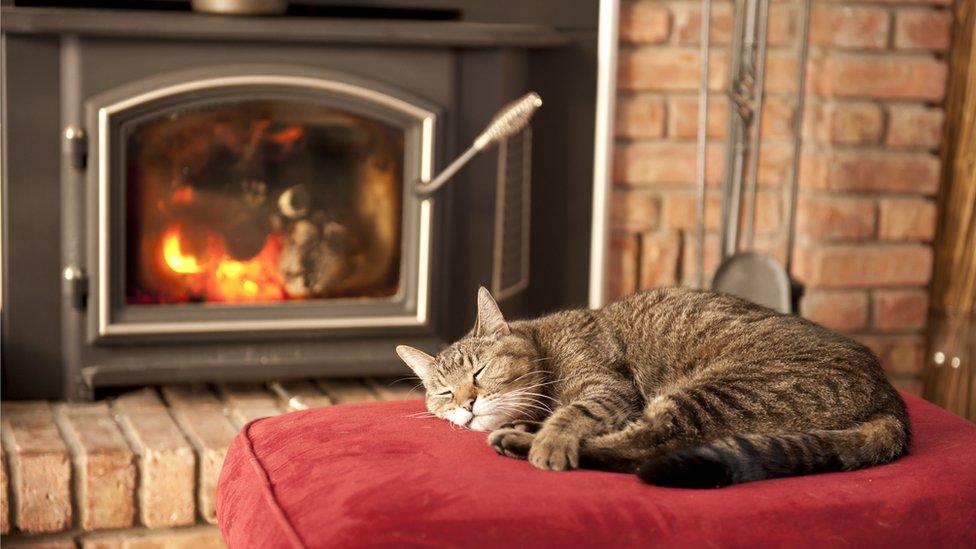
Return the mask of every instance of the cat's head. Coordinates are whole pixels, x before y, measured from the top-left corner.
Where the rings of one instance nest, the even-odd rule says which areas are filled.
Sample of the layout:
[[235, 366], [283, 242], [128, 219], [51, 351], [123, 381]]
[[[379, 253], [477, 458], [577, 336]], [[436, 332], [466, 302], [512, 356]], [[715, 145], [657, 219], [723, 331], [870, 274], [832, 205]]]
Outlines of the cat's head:
[[489, 291], [482, 287], [478, 294], [478, 313], [475, 327], [470, 333], [433, 357], [417, 349], [402, 345], [396, 348], [397, 353], [422, 381], [426, 391], [426, 403], [428, 410], [437, 416], [460, 426], [482, 431], [491, 430], [516, 419], [537, 419], [548, 414], [548, 398], [543, 390], [545, 375], [543, 371], [544, 359], [530, 339], [513, 333]]

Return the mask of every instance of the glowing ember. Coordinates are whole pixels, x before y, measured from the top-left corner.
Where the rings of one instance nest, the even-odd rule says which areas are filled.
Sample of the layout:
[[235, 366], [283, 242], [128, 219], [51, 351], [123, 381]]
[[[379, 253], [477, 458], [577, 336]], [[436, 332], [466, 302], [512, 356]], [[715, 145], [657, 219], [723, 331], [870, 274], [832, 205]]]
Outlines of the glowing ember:
[[234, 260], [225, 254], [219, 262], [213, 274], [212, 283], [208, 285], [208, 299], [216, 299], [224, 301], [263, 301], [284, 299], [285, 294], [278, 268], [278, 260], [281, 250], [280, 239], [277, 234], [272, 233], [259, 253], [251, 259], [243, 262]]
[[195, 256], [185, 254], [181, 251], [180, 242], [180, 231], [178, 225], [167, 231], [164, 235], [163, 240], [163, 256], [166, 263], [172, 271], [181, 274], [195, 274], [201, 272], [201, 268]]
[[269, 235], [262, 249], [253, 257], [244, 261], [235, 260], [228, 254], [219, 238], [213, 233], [207, 234], [208, 257], [217, 259], [213, 261], [202, 262], [195, 256], [186, 254], [182, 251], [180, 225], [172, 225], [164, 232], [162, 242], [162, 257], [169, 270], [183, 277], [183, 285], [193, 293], [209, 301], [238, 302], [279, 300], [286, 297], [278, 266], [282, 246], [280, 236], [274, 232]]

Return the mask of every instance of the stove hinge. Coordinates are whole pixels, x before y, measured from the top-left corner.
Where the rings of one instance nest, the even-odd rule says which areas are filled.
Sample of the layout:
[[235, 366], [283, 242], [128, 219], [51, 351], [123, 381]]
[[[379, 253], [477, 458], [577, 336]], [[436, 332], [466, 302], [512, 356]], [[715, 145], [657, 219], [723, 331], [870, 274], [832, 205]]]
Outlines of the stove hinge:
[[80, 169], [84, 169], [86, 165], [87, 155], [87, 135], [83, 128], [75, 125], [68, 125], [63, 132], [63, 138], [62, 153], [73, 168]]
[[89, 289], [89, 279], [87, 273], [79, 267], [75, 266], [67, 266], [63, 272], [63, 294], [70, 302], [75, 309], [82, 310], [86, 308]]

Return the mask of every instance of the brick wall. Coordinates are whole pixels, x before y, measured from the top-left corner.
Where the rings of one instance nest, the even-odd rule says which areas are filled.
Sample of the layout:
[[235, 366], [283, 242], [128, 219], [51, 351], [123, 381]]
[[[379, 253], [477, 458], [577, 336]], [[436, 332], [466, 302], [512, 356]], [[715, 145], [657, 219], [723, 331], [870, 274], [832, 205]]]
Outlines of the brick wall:
[[[801, 313], [817, 322], [853, 335], [876, 351], [896, 385], [918, 393], [931, 264], [940, 163], [937, 153], [941, 139], [950, 19], [949, 0], [883, 0], [876, 2], [814, 2], [800, 181], [794, 274], [807, 285]], [[638, 289], [694, 281], [694, 168], [697, 114], [699, 1], [624, 1], [621, 12], [617, 126], [612, 214], [610, 293], [615, 297]], [[763, 150], [760, 160], [756, 246], [783, 261], [785, 255], [786, 184], [790, 168], [794, 79], [798, 45], [795, 1], [774, 2], [771, 9], [765, 107], [762, 126]], [[717, 262], [720, 195], [717, 191], [723, 167], [723, 140], [727, 113], [722, 91], [727, 81], [731, 3], [716, 1], [713, 11], [710, 108], [707, 182], [710, 194], [706, 215], [706, 277], [710, 277]]]

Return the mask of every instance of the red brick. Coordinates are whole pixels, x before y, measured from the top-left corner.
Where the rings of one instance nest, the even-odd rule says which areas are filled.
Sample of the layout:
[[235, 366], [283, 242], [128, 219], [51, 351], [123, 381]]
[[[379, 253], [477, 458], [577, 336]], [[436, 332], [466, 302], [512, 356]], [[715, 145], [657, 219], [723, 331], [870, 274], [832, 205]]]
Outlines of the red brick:
[[802, 300], [801, 311], [803, 316], [828, 328], [845, 331], [853, 331], [866, 327], [868, 316], [868, 303], [867, 294], [862, 291], [811, 291], [806, 294]]
[[78, 541], [81, 549], [222, 549], [226, 548], [217, 526], [199, 525], [184, 528], [160, 530], [153, 530], [139, 529], [117, 532], [107, 532], [84, 535], [80, 537]]
[[934, 201], [925, 199], [903, 198], [892, 198], [880, 200], [880, 212], [879, 235], [884, 240], [916, 240], [929, 241], [934, 239], [936, 219], [936, 205]]
[[615, 231], [610, 235], [610, 249], [608, 270], [607, 293], [611, 300], [634, 292], [637, 288], [639, 260], [639, 241], [637, 235]]
[[896, 11], [894, 45], [896, 49], [909, 50], [923, 50], [946, 51], [950, 44], [951, 12], [942, 10], [905, 9]]
[[[632, 185], [672, 185], [685, 186], [693, 184], [695, 179], [696, 149], [695, 143], [654, 142], [616, 146], [614, 167], [615, 181]], [[721, 147], [718, 143], [709, 145], [707, 152], [707, 179], [710, 184], [717, 184], [723, 171], [723, 156]]]
[[880, 142], [884, 129], [884, 118], [882, 110], [877, 104], [862, 102], [842, 102], [823, 105], [820, 112], [816, 114], [817, 127], [814, 131], [816, 140], [826, 143], [850, 145], [855, 144], [875, 144]]
[[13, 506], [17, 529], [27, 533], [46, 533], [63, 531], [71, 526], [73, 514], [70, 489], [71, 467], [68, 450], [61, 437], [48, 404], [43, 402], [3, 403], [3, 422], [2, 436], [8, 460]]
[[845, 246], [832, 246], [798, 249], [795, 255], [795, 275], [809, 287], [840, 288], [844, 287], [861, 288], [876, 286], [905, 286], [924, 285], [929, 282], [932, 265], [932, 250], [929, 246], [905, 244], [901, 245]]
[[[679, 3], [671, 5], [674, 16], [674, 34], [679, 45], [700, 45], [701, 18], [700, 5], [696, 3]], [[770, 7], [769, 25], [767, 30], [768, 42], [770, 46], [779, 46], [791, 44], [795, 35], [795, 27], [796, 15], [790, 6], [783, 4], [775, 4]], [[732, 16], [731, 3], [713, 3], [711, 15], [710, 34], [710, 43], [717, 44], [729, 44], [731, 36]]]
[[800, 197], [797, 206], [797, 234], [816, 240], [864, 240], [874, 237], [875, 217], [875, 206], [873, 200], [853, 197], [834, 198], [830, 197]]
[[928, 293], [921, 289], [911, 289], [909, 290], [878, 290], [874, 292], [873, 301], [873, 322], [876, 329], [889, 331], [904, 330], [918, 330], [925, 326], [928, 313]]
[[668, 39], [670, 22], [667, 7], [653, 2], [644, 1], [640, 2], [625, 2], [620, 6], [619, 36], [621, 41], [646, 44], [655, 44], [664, 42]]
[[872, 3], [882, 5], [921, 5], [925, 4], [946, 6], [947, 5], [951, 5], [953, 0], [866, 0], [866, 3]]
[[639, 284], [642, 289], [673, 285], [678, 282], [678, 274], [681, 245], [678, 233], [673, 232], [659, 234], [649, 233], [641, 234], [640, 245], [640, 257]]
[[267, 390], [263, 384], [257, 383], [223, 383], [216, 386], [218, 393], [222, 399], [226, 404], [231, 406], [248, 405], [266, 405], [275, 406], [275, 397]]
[[[620, 51], [619, 58], [618, 88], [624, 90], [675, 91], [697, 91], [699, 84], [699, 53], [692, 49], [650, 48]], [[709, 78], [709, 89], [718, 91], [723, 88], [727, 75], [727, 56], [725, 52], [716, 51], [711, 56], [711, 68]]]
[[156, 390], [151, 388], [144, 388], [142, 389], [122, 394], [115, 398], [112, 403], [112, 409], [120, 411], [132, 411], [137, 410], [163, 412], [166, 410], [165, 405]]
[[220, 472], [228, 448], [238, 431], [224, 415], [221, 409], [209, 407], [173, 409], [173, 417], [194, 446], [197, 453], [198, 470], [197, 503], [201, 515], [205, 521], [216, 525], [216, 491]]
[[315, 381], [318, 386], [334, 403], [339, 404], [376, 401], [380, 398], [373, 390], [362, 381], [358, 379], [321, 379]]
[[[668, 136], [683, 139], [697, 139], [698, 112], [697, 103], [699, 99], [695, 96], [683, 95], [685, 96], [673, 96], [668, 99]], [[708, 107], [708, 122], [706, 134], [709, 138], [725, 137], [728, 112], [728, 101], [723, 97], [716, 97], [710, 96]]]
[[175, 408], [213, 408], [222, 409], [224, 404], [217, 398], [207, 385], [201, 384], [180, 384], [178, 385], [168, 385], [161, 388], [163, 396], [170, 407]]
[[938, 148], [942, 141], [944, 122], [944, 111], [940, 108], [934, 108], [917, 105], [892, 105], [888, 110], [889, 115], [888, 130], [886, 145], [893, 147], [915, 147], [933, 150]]
[[615, 189], [612, 194], [613, 200], [611, 211], [611, 228], [632, 232], [640, 232], [655, 229], [658, 225], [660, 205], [657, 197], [640, 190], [631, 190]]
[[765, 69], [765, 88], [768, 93], [795, 93], [797, 81], [797, 57], [795, 52], [789, 50], [785, 51], [781, 50], [772, 50], [767, 53], [767, 61]]
[[228, 410], [229, 416], [238, 428], [251, 421], [261, 418], [279, 415], [282, 411], [275, 398], [262, 384], [254, 383], [226, 383], [217, 386], [218, 392]]
[[871, 349], [878, 357], [886, 373], [897, 376], [918, 376], [922, 373], [924, 356], [924, 340], [922, 336], [914, 335], [885, 336], [873, 335], [857, 335], [856, 339]]
[[790, 100], [773, 96], [768, 96], [764, 101], [762, 117], [762, 124], [761, 135], [763, 139], [792, 139], [793, 133], [794, 103]]
[[659, 138], [663, 136], [664, 132], [665, 109], [663, 100], [659, 98], [637, 97], [633, 98], [618, 98], [617, 103], [615, 132], [617, 136], [627, 138]]
[[785, 234], [772, 234], [768, 235], [758, 234], [755, 238], [754, 246], [755, 250], [769, 256], [781, 264], [785, 264], [786, 255]]
[[856, 98], [899, 99], [913, 99], [939, 102], [944, 96], [947, 70], [945, 61], [925, 56], [890, 56], [859, 54], [836, 54], [821, 60], [810, 76], [814, 93], [824, 96]]
[[134, 504], [136, 473], [133, 454], [114, 419], [104, 405], [100, 406], [65, 404], [57, 407], [57, 420], [71, 452], [74, 464], [74, 482], [79, 518], [79, 526], [84, 530], [128, 527], [132, 525], [135, 512]]
[[[681, 277], [684, 284], [692, 285], [696, 282], [697, 266], [697, 243], [694, 233], [687, 233], [687, 237], [682, 239], [683, 248], [682, 255]], [[704, 270], [706, 287], [710, 286], [711, 279], [719, 263], [719, 240], [717, 235], [707, 233], [704, 244]]]
[[237, 429], [241, 429], [245, 425], [255, 420], [263, 418], [276, 416], [282, 414], [283, 410], [277, 406], [251, 405], [231, 408], [227, 410], [229, 419]]
[[[698, 120], [697, 96], [674, 96], [669, 99], [668, 135], [682, 139], [696, 139]], [[764, 103], [761, 134], [764, 139], [789, 139], [792, 135], [792, 125], [793, 109], [791, 101], [778, 97], [768, 97]], [[707, 137], [725, 137], [728, 113], [728, 102], [723, 98], [709, 98]]]
[[801, 162], [800, 175], [801, 184], [805, 187], [824, 190], [903, 193], [931, 195], [938, 189], [940, 173], [940, 162], [937, 156], [927, 153], [905, 153], [846, 151], [836, 151], [829, 153], [805, 153]]
[[[694, 194], [686, 193], [669, 193], [663, 197], [663, 224], [666, 229], [693, 230], [696, 226], [696, 202]], [[767, 234], [776, 231], [780, 226], [782, 215], [781, 200], [777, 192], [758, 192], [757, 197], [756, 220], [756, 234]], [[721, 227], [721, 207], [722, 197], [714, 192], [707, 195], [705, 216], [706, 230], [715, 231]], [[743, 214], [743, 227], [745, 222], [745, 218]]]
[[335, 403], [311, 382], [303, 380], [284, 380], [269, 383], [269, 389], [275, 394], [280, 408], [293, 411], [331, 405]]
[[7, 548], [40, 549], [76, 549], [75, 541], [72, 537], [65, 535], [60, 535], [56, 536], [45, 536], [39, 539], [32, 537], [14, 537], [8, 540], [4, 539], [3, 546]]
[[398, 379], [366, 378], [366, 383], [378, 396], [380, 400], [387, 401], [414, 399], [422, 397], [423, 393], [417, 385], [418, 381], [415, 379]]
[[759, 159], [759, 165], [758, 182], [760, 187], [774, 187], [779, 186], [786, 181], [792, 166], [792, 149], [791, 145], [784, 145], [769, 143], [764, 143], [762, 147]]
[[[693, 193], [673, 192], [664, 195], [662, 199], [662, 224], [665, 229], [694, 230], [696, 226], [696, 198]], [[706, 200], [705, 221], [706, 230], [715, 232], [721, 225], [721, 197], [711, 192]]]
[[889, 19], [887, 10], [874, 7], [818, 4], [812, 11], [810, 34], [811, 43], [817, 45], [861, 49], [885, 49], [888, 43]]
[[151, 528], [187, 525], [195, 522], [195, 511], [194, 496], [196, 460], [192, 449], [167, 411], [143, 410], [120, 411], [119, 421], [138, 458], [139, 466], [139, 513], [142, 524]]
[[[618, 145], [615, 151], [614, 178], [617, 183], [646, 186], [675, 186], [684, 187], [692, 185], [695, 179], [696, 159], [696, 144], [692, 142], [646, 142], [626, 145]], [[768, 144], [763, 147], [759, 162], [758, 182], [761, 187], [776, 186], [785, 181], [791, 165], [792, 153], [789, 145]], [[722, 145], [718, 143], [708, 144], [707, 153], [706, 182], [711, 186], [718, 186], [724, 169], [724, 157]]]

